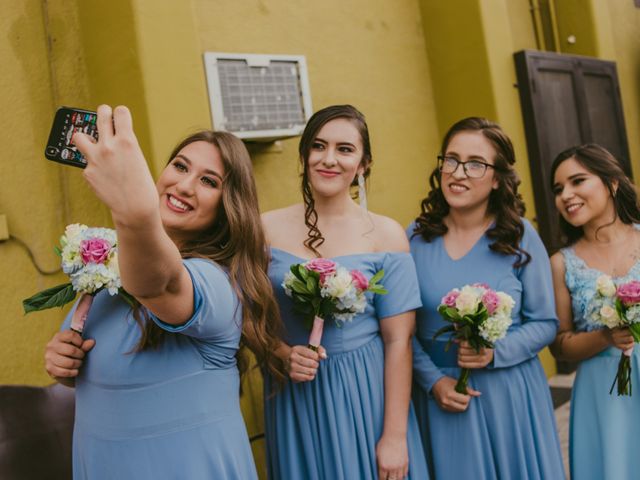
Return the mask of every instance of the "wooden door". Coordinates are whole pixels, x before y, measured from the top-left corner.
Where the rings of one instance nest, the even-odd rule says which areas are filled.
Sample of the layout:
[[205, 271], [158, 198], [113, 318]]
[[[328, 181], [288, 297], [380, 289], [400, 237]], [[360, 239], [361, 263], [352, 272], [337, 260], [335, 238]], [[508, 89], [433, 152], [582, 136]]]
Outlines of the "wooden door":
[[610, 151], [621, 163], [626, 173], [631, 176], [629, 153], [615, 62], [599, 60], [595, 58], [525, 50], [514, 54], [521, 103], [525, 127], [530, 168], [534, 187], [538, 229], [548, 251], [555, 251], [559, 246], [558, 215], [551, 190], [550, 167], [557, 154], [570, 147], [586, 143], [598, 143]]

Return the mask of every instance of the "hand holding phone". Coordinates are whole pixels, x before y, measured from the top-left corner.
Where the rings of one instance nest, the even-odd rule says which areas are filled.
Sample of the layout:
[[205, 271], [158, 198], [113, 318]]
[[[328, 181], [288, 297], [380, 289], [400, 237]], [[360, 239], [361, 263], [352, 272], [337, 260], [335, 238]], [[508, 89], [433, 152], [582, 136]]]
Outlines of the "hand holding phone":
[[45, 157], [53, 161], [82, 168], [86, 168], [86, 160], [73, 141], [73, 135], [78, 132], [89, 134], [97, 141], [98, 137], [98, 131], [96, 123], [97, 117], [96, 112], [81, 109], [65, 107], [61, 107], [57, 111], [55, 115], [52, 127], [45, 151]]

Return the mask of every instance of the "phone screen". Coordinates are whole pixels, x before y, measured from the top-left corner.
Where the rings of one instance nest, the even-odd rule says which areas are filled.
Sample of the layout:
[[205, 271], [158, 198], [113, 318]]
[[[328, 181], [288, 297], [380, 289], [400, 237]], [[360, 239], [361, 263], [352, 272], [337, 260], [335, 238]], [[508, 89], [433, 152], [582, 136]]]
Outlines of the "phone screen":
[[96, 124], [97, 116], [95, 112], [79, 109], [66, 107], [62, 107], [57, 110], [45, 151], [45, 157], [51, 160], [70, 165], [76, 166], [82, 168], [86, 167], [86, 160], [73, 142], [73, 135], [78, 132], [89, 134], [98, 140], [98, 133]]

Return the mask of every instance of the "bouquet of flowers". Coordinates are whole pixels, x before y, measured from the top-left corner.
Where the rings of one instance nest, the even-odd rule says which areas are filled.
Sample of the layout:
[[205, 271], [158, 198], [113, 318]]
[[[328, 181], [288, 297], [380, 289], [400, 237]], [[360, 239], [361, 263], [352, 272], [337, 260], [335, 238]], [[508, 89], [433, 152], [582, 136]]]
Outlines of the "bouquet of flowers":
[[[596, 292], [588, 308], [587, 319], [593, 324], [610, 328], [628, 327], [636, 343], [640, 341], [640, 281], [635, 280], [616, 286], [611, 277], [607, 275], [600, 275], [596, 282]], [[621, 353], [616, 376], [610, 390], [611, 395], [617, 383], [617, 395], [631, 395], [631, 355], [633, 351], [632, 347]]]
[[[438, 311], [445, 320], [450, 323], [436, 332], [433, 339], [442, 334], [452, 331], [452, 335], [446, 347], [448, 349], [454, 340], [467, 341], [478, 353], [482, 347], [493, 348], [496, 341], [503, 338], [512, 322], [511, 312], [515, 303], [511, 296], [503, 292], [491, 290], [486, 284], [475, 283], [471, 285], [466, 285], [459, 289], [453, 289], [442, 298]], [[455, 390], [459, 393], [466, 394], [466, 389], [470, 372], [469, 368], [462, 368]]]
[[134, 299], [121, 288], [117, 254], [117, 239], [115, 230], [106, 228], [92, 228], [79, 224], [72, 224], [67, 226], [60, 240], [60, 246], [56, 247], [55, 251], [61, 258], [62, 271], [70, 276], [70, 282], [44, 290], [28, 298], [23, 301], [23, 310], [27, 313], [64, 305], [76, 299], [77, 292], [81, 294], [81, 298], [72, 318], [71, 328], [81, 334], [84, 327], [84, 323], [95, 294], [104, 289], [108, 290], [111, 295], [119, 294], [131, 305]]
[[349, 271], [335, 262], [324, 258], [316, 258], [300, 264], [293, 264], [285, 275], [282, 285], [287, 295], [293, 299], [295, 311], [301, 314], [311, 331], [308, 347], [316, 352], [320, 344], [325, 319], [332, 315], [339, 327], [343, 322], [352, 320], [356, 314], [364, 312], [367, 302], [365, 293], [370, 292], [380, 294], [388, 293], [379, 282], [384, 274], [384, 270], [378, 271], [369, 281], [362, 272], [355, 270]]

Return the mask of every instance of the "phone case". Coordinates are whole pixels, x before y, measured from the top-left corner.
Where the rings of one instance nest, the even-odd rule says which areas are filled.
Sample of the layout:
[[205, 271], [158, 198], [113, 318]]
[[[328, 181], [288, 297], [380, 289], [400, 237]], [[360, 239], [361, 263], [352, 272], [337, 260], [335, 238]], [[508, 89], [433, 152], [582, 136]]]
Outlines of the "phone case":
[[60, 107], [57, 111], [55, 115], [52, 127], [45, 151], [45, 157], [50, 160], [82, 168], [86, 168], [86, 160], [82, 154], [77, 148], [71, 139], [76, 132], [80, 132], [92, 135], [97, 141], [98, 135], [96, 123], [97, 117], [96, 112], [89, 111], [81, 109], [65, 107]]

